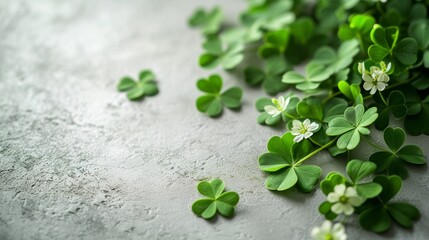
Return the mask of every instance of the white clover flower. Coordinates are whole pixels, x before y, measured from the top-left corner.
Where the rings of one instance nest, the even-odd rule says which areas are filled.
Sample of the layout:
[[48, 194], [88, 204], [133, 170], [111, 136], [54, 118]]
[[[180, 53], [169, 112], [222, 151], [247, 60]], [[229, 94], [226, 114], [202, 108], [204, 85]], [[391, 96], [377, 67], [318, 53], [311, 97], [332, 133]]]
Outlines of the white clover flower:
[[291, 130], [292, 135], [296, 137], [292, 140], [295, 142], [299, 142], [303, 140], [304, 138], [307, 139], [311, 137], [313, 135], [314, 131], [318, 129], [319, 125], [318, 123], [312, 122], [311, 123], [309, 119], [306, 119], [302, 122], [298, 120], [293, 120], [292, 125], [293, 123], [293, 126]]
[[362, 78], [364, 81], [363, 88], [368, 91], [370, 91], [371, 96], [372, 95], [374, 94], [378, 91], [383, 91], [388, 85], [387, 83], [390, 79], [387, 73], [391, 68], [391, 62], [390, 64], [389, 62], [387, 66], [386, 65], [383, 61], [380, 63], [381, 69], [375, 66], [371, 66], [370, 71], [366, 71], [364, 63], [359, 63], [358, 68], [359, 73], [362, 74]]
[[272, 102], [274, 105], [275, 106], [269, 105], [265, 106], [264, 109], [268, 114], [273, 116], [274, 117], [278, 116], [280, 114], [284, 111], [285, 111], [290, 101], [290, 97], [286, 98], [286, 99], [282, 96], [281, 95], [278, 99], [272, 98]]
[[316, 227], [312, 229], [311, 235], [314, 240], [347, 240], [347, 235], [346, 235], [344, 226], [340, 223], [336, 223], [335, 225], [332, 225], [332, 221], [326, 220], [320, 227]]
[[327, 199], [330, 203], [334, 203], [331, 208], [331, 211], [337, 214], [339, 214], [343, 213], [346, 215], [351, 215], [354, 211], [354, 207], [360, 206], [363, 202], [363, 198], [358, 195], [356, 191], [353, 187], [348, 187], [347, 188], [345, 184], [339, 184], [334, 187], [334, 192], [329, 193], [327, 197]]

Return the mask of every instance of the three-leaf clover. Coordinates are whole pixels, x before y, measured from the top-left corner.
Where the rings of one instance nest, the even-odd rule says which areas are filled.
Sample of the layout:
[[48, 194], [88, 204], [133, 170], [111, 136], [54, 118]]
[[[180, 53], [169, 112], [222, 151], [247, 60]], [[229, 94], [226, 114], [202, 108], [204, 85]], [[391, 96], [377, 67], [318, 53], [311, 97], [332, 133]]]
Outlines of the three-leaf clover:
[[206, 68], [213, 68], [220, 65], [225, 69], [231, 69], [235, 67], [242, 61], [244, 57], [242, 53], [243, 49], [243, 44], [239, 42], [231, 43], [224, 49], [221, 39], [217, 37], [210, 37], [203, 45], [203, 49], [206, 51], [200, 56], [199, 61], [200, 66]]
[[311, 61], [306, 67], [305, 71], [306, 75], [305, 77], [298, 73], [294, 71], [289, 71], [284, 74], [282, 80], [284, 83], [291, 84], [296, 84], [296, 88], [302, 91], [311, 91], [317, 89], [323, 81], [327, 80], [332, 74], [332, 68], [327, 68], [322, 64], [316, 63]]
[[234, 109], [235, 108], [239, 108], [241, 104], [242, 93], [241, 89], [237, 87], [233, 87], [221, 93], [222, 85], [222, 78], [218, 75], [212, 75], [205, 79], [201, 79], [197, 81], [197, 88], [207, 94], [199, 97], [196, 101], [196, 106], [199, 111], [207, 114], [208, 116], [213, 117], [217, 116], [221, 114], [223, 110], [223, 106]]
[[256, 85], [261, 83], [265, 91], [269, 94], [274, 95], [285, 90], [289, 86], [282, 82], [282, 74], [286, 71], [290, 69], [290, 67], [287, 63], [282, 56], [274, 56], [266, 59], [264, 66], [264, 70], [258, 69], [260, 68], [250, 66], [246, 68], [244, 73], [246, 82], [252, 85]]
[[367, 127], [375, 121], [378, 117], [377, 110], [374, 106], [366, 111], [363, 105], [359, 104], [358, 106], [352, 107], [347, 108], [344, 113], [344, 116], [336, 118], [330, 121], [327, 129], [326, 134], [330, 136], [337, 136], [341, 135], [337, 141], [337, 147], [341, 149], [346, 149], [350, 150], [355, 148], [359, 144], [361, 135], [366, 135], [370, 134], [370, 130]]
[[[371, 162], [367, 162], [359, 160], [351, 160], [346, 167], [346, 171], [349, 178], [348, 179], [340, 173], [334, 172], [329, 173], [323, 181], [321, 181], [320, 185], [322, 192], [326, 195], [334, 191], [335, 186], [342, 184], [346, 184], [346, 186], [351, 186], [355, 188], [359, 196], [365, 199], [373, 198], [379, 195], [382, 190], [382, 188], [379, 184], [365, 181], [365, 178], [369, 176], [374, 173], [376, 169], [376, 165]], [[328, 201], [326, 201], [321, 204], [319, 208], [319, 212], [324, 215], [326, 218], [331, 220], [336, 218], [337, 214], [333, 213], [331, 210], [332, 204]]]
[[368, 54], [371, 59], [375, 62], [381, 62], [381, 61], [393, 63], [393, 67], [395, 73], [399, 73], [405, 70], [409, 65], [414, 64], [417, 60], [417, 54], [418, 48], [417, 41], [413, 38], [405, 38], [399, 41], [398, 42], [399, 34], [399, 28], [395, 26], [384, 28], [376, 24], [371, 32], [371, 39], [374, 44], [368, 48]]
[[310, 192], [315, 188], [322, 172], [318, 166], [312, 165], [301, 165], [303, 159], [304, 160], [308, 157], [312, 150], [312, 144], [307, 140], [296, 143], [293, 141], [294, 137], [289, 131], [280, 137], [278, 136], [271, 137], [267, 145], [268, 152], [263, 154], [259, 158], [259, 168], [262, 170], [270, 173], [265, 183], [266, 187], [271, 190], [282, 191], [289, 189], [296, 185], [302, 192]]
[[196, 10], [195, 11], [190, 18], [189, 17], [188, 23], [191, 27], [200, 28], [205, 35], [214, 34], [218, 32], [220, 28], [223, 19], [223, 15], [221, 9], [218, 7], [214, 7], [211, 11], [207, 11], [201, 8]]
[[403, 163], [408, 163], [418, 165], [426, 164], [426, 160], [421, 149], [415, 145], [409, 145], [403, 146], [405, 139], [405, 132], [400, 128], [393, 128], [389, 127], [384, 130], [384, 140], [389, 149], [389, 150], [377, 152], [370, 156], [369, 161], [374, 162], [377, 166], [377, 173], [384, 173], [388, 175], [397, 175], [404, 179], [408, 176], [408, 172]]
[[384, 232], [390, 228], [393, 220], [403, 227], [410, 228], [412, 227], [413, 223], [412, 221], [419, 218], [420, 214], [417, 208], [410, 204], [401, 202], [389, 202], [400, 190], [402, 186], [402, 179], [396, 175], [390, 176], [378, 175], [372, 181], [382, 186], [382, 190], [378, 197], [369, 200], [361, 207], [362, 209], [359, 218], [360, 225], [365, 229], [378, 233]]
[[239, 195], [235, 192], [224, 192], [225, 186], [222, 180], [218, 179], [214, 179], [211, 181], [203, 181], [198, 184], [197, 188], [200, 193], [207, 198], [203, 198], [198, 200], [193, 203], [192, 207], [192, 211], [198, 216], [208, 219], [212, 218], [216, 213], [217, 211], [222, 215], [226, 217], [232, 217], [234, 214], [234, 207], [238, 204], [239, 200]]
[[396, 119], [400, 119], [406, 116], [407, 112], [407, 108], [405, 98], [401, 91], [396, 90], [391, 92], [385, 103], [382, 98], [378, 95], [374, 95], [373, 99], [378, 110], [379, 116], [375, 122], [375, 126], [378, 130], [382, 130], [386, 128], [390, 121], [390, 114], [392, 114]]
[[128, 99], [132, 100], [136, 100], [140, 99], [144, 96], [152, 96], [157, 94], [159, 90], [154, 80], [155, 78], [154, 74], [149, 70], [143, 70], [139, 75], [139, 80], [137, 81], [127, 76], [122, 78], [116, 88], [120, 91], [126, 91]]

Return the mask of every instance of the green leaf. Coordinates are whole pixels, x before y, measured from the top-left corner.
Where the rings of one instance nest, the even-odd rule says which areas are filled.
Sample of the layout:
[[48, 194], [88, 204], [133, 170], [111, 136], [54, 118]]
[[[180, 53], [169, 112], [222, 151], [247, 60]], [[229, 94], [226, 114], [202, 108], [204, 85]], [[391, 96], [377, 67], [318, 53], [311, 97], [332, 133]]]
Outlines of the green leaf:
[[409, 163], [416, 164], [425, 164], [426, 162], [426, 160], [423, 154], [423, 152], [418, 146], [412, 145], [407, 145], [400, 149], [397, 153], [397, 155], [400, 159]]
[[208, 114], [208, 116], [213, 117], [217, 116], [222, 113], [222, 104], [220, 98], [213, 96], [205, 95], [199, 97], [196, 102], [196, 106], [197, 108], [200, 112], [204, 112]]
[[283, 76], [282, 81], [288, 84], [296, 84], [296, 88], [302, 91], [314, 90], [324, 81], [328, 79], [332, 74], [332, 69], [327, 68], [323, 65], [314, 62], [310, 62], [306, 67], [306, 77], [301, 76], [300, 74], [293, 71], [286, 72]]
[[236, 108], [240, 107], [241, 103], [241, 100], [243, 92], [240, 88], [236, 87], [234, 87], [227, 90], [223, 93], [221, 95], [221, 99], [224, 105], [229, 108]]
[[206, 68], [214, 68], [220, 65], [225, 69], [231, 69], [235, 67], [242, 61], [244, 57], [242, 53], [243, 49], [244, 49], [243, 44], [239, 42], [235, 42], [230, 44], [224, 49], [221, 39], [218, 37], [209, 37], [203, 45], [205, 52], [200, 56], [199, 61], [200, 66]]
[[417, 41], [418, 45], [418, 48], [423, 51], [427, 49], [429, 46], [429, 24], [426, 20], [422, 20], [420, 21], [416, 21], [412, 22], [409, 26], [408, 31], [409, 36], [413, 38]]
[[315, 26], [314, 21], [310, 18], [306, 17], [302, 17], [302, 18], [295, 20], [290, 26], [292, 36], [298, 40], [301, 44], [305, 44], [309, 41], [313, 34]]
[[274, 172], [289, 166], [291, 166], [291, 163], [286, 159], [282, 156], [276, 153], [263, 153], [259, 158], [259, 168], [264, 171], [270, 172]]
[[304, 98], [301, 102], [298, 103], [296, 110], [297, 109], [298, 114], [299, 114], [304, 118], [308, 118], [320, 121], [324, 120], [323, 119], [323, 111], [322, 104], [320, 100], [314, 97]]
[[384, 139], [389, 148], [393, 151], [396, 152], [400, 149], [403, 144], [405, 140], [405, 131], [400, 128], [395, 128], [389, 127], [384, 130]]
[[295, 172], [298, 178], [297, 185], [301, 191], [306, 192], [310, 192], [314, 190], [322, 173], [322, 171], [320, 167], [313, 165], [302, 165], [300, 166], [294, 167]]
[[347, 165], [346, 170], [348, 175], [354, 184], [355, 183], [356, 183], [368, 176], [374, 172], [376, 168], [375, 164], [371, 162], [366, 162], [358, 160], [351, 160]]
[[396, 222], [402, 226], [407, 228], [411, 228], [413, 224], [412, 221], [417, 219], [420, 218], [420, 213], [418, 209], [412, 205], [411, 204], [403, 203], [391, 203], [387, 205], [387, 208], [390, 214]]
[[326, 195], [330, 194], [329, 193], [334, 191], [334, 187], [337, 185], [342, 184], [346, 182], [346, 178], [342, 175], [340, 173], [334, 172], [330, 172], [326, 177], [321, 183], [320, 185], [322, 192]]
[[284, 191], [292, 187], [297, 183], [298, 179], [297, 175], [293, 168], [289, 167], [290, 168], [285, 168], [284, 170], [270, 174], [265, 183], [266, 187], [270, 190]]
[[139, 81], [145, 83], [151, 81], [155, 79], [155, 76], [152, 71], [148, 70], [144, 70], [140, 72], [139, 77]]
[[192, 27], [198, 28], [202, 30], [202, 32], [206, 35], [217, 33], [219, 30], [223, 19], [223, 15], [219, 7], [215, 7], [210, 11], [206, 11], [203, 9], [197, 9], [188, 20], [188, 24]]
[[245, 80], [248, 84], [252, 85], [256, 85], [262, 82], [264, 82], [263, 81], [265, 77], [265, 73], [261, 70], [259, 68], [251, 67], [247, 67], [245, 70], [244, 74], [245, 76]]
[[377, 45], [373, 45], [368, 48], [368, 54], [371, 59], [376, 62], [378, 62], [382, 61], [388, 56], [390, 52], [388, 48], [385, 48], [381, 46]]
[[215, 179], [210, 182], [206, 181], [204, 181], [200, 182], [197, 187], [198, 191], [203, 195], [207, 197], [215, 199], [216, 198], [223, 192], [225, 186], [224, 185], [223, 181], [222, 181], [219, 179]]
[[222, 87], [222, 80], [220, 76], [218, 75], [212, 75], [207, 79], [201, 79], [197, 81], [197, 88], [202, 91], [204, 92], [216, 94], [220, 92]]
[[127, 95], [128, 99], [133, 100], [137, 100], [141, 98], [142, 96], [143, 98], [143, 96], [145, 92], [144, 93], [144, 88], [140, 86], [136, 85], [136, 86], [127, 92]]
[[394, 56], [403, 64], [405, 65], [409, 65], [413, 64], [417, 61], [417, 57], [418, 47], [416, 40], [412, 38], [405, 38], [400, 41], [397, 44], [393, 51]]
[[262, 58], [267, 58], [283, 53], [287, 47], [289, 41], [290, 33], [289, 29], [279, 29], [281, 30], [266, 33], [265, 37], [264, 38], [264, 43], [260, 46], [258, 50], [259, 54]]
[[367, 199], [372, 198], [373, 198], [379, 195], [382, 190], [382, 188], [379, 184], [373, 183], [363, 183], [365, 184], [360, 184], [356, 185], [356, 190], [360, 196]]
[[120, 81], [117, 87], [118, 90], [121, 91], [126, 91], [131, 89], [136, 86], [136, 83], [132, 78], [128, 77], [123, 77]]
[[211, 218], [215, 215], [216, 211], [216, 204], [214, 200], [208, 199], [200, 199], [196, 201], [195, 201], [192, 206], [192, 211], [198, 216], [200, 216], [206, 219], [210, 219]]
[[402, 181], [400, 177], [394, 175], [389, 177], [382, 175], [377, 175], [373, 180], [374, 183], [377, 183], [381, 185], [383, 190], [382, 191], [379, 195], [379, 198], [385, 203], [386, 203], [396, 195], [400, 190], [402, 186]]
[[148, 96], [152, 96], [156, 95], [159, 91], [157, 85], [156, 86], [155, 82], [148, 82], [146, 83], [145, 83], [142, 87], [145, 95]]
[[348, 102], [343, 99], [339, 98], [333, 98], [324, 104], [323, 109], [323, 113], [324, 119], [323, 117], [323, 122], [328, 123], [333, 119], [339, 117], [341, 117], [348, 106]]
[[364, 229], [372, 231], [376, 233], [380, 233], [385, 231], [390, 228], [391, 224], [391, 220], [389, 216], [387, 211], [383, 208], [373, 208], [366, 210], [360, 214], [359, 220], [360, 224]]
[[222, 193], [216, 200], [216, 203], [217, 209], [223, 216], [228, 217], [232, 217], [234, 214], [234, 207], [238, 204], [239, 200], [239, 196], [237, 193], [233, 192], [224, 192], [226, 193]]

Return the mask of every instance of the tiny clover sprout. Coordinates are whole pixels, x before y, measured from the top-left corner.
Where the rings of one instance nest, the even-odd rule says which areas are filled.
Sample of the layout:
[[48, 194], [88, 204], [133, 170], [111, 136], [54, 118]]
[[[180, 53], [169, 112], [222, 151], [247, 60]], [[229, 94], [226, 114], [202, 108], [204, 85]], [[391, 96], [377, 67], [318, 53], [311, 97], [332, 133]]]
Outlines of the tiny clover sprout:
[[[420, 20], [412, 22], [409, 26], [408, 31], [409, 36], [414, 38], [417, 41], [419, 50], [423, 52], [423, 60], [425, 68], [429, 68], [429, 23], [426, 18], [425, 20]], [[423, 8], [425, 9], [424, 5]]]
[[238, 42], [229, 44], [225, 49], [220, 38], [216, 37], [210, 37], [203, 45], [203, 49], [206, 51], [199, 57], [199, 66], [206, 68], [214, 68], [219, 65], [220, 65], [225, 69], [229, 70], [235, 68], [244, 58], [242, 53], [243, 49], [243, 44]]
[[285, 51], [289, 41], [290, 34], [290, 30], [288, 29], [279, 29], [281, 30], [266, 33], [264, 37], [264, 43], [259, 47], [258, 51], [259, 55], [263, 58], [268, 58], [274, 56], [282, 56]]
[[379, 130], [383, 130], [389, 125], [390, 119], [390, 114], [392, 114], [396, 119], [400, 119], [406, 116], [407, 112], [407, 108], [405, 98], [401, 91], [397, 90], [390, 92], [389, 96], [386, 100], [382, 99], [380, 95], [374, 95], [373, 99], [378, 110], [377, 111], [379, 116], [375, 122], [375, 127]]
[[408, 163], [418, 165], [426, 164], [426, 160], [421, 149], [417, 146], [413, 145], [409, 145], [403, 146], [405, 139], [405, 132], [400, 128], [393, 128], [389, 127], [384, 130], [384, 140], [389, 149], [385, 151], [376, 152], [370, 156], [369, 161], [374, 162], [377, 166], [376, 173], [384, 173], [388, 175], [397, 175], [404, 179], [408, 177], [408, 172], [403, 163]]
[[382, 191], [377, 198], [367, 200], [360, 210], [359, 221], [361, 226], [365, 229], [378, 233], [384, 232], [390, 228], [393, 220], [403, 227], [411, 228], [413, 224], [413, 220], [417, 220], [420, 216], [419, 210], [411, 204], [400, 202], [389, 202], [400, 190], [402, 186], [402, 179], [396, 175], [390, 176], [378, 175], [372, 181], [382, 186]]
[[368, 52], [369, 57], [375, 62], [379, 62], [384, 60], [386, 62], [392, 62], [392, 67], [395, 73], [399, 73], [403, 72], [406, 68], [417, 61], [417, 54], [418, 48], [417, 41], [413, 38], [405, 38], [399, 41], [399, 28], [395, 26], [389, 27], [384, 28], [376, 24], [371, 32], [371, 39], [374, 44], [369, 47]]
[[[299, 101], [299, 98], [292, 96], [281, 96], [278, 98], [283, 98], [285, 101], [279, 101], [279, 99], [271, 98], [273, 99], [265, 98], [261, 98], [256, 101], [256, 109], [262, 113], [258, 116], [257, 121], [260, 124], [264, 124], [270, 126], [279, 124], [282, 120], [286, 123], [292, 119], [298, 118], [298, 114], [296, 112], [296, 105]], [[282, 114], [276, 114], [276, 111], [272, 111], [268, 106], [272, 106], [273, 108], [278, 110]], [[279, 102], [283, 102], [283, 104], [279, 104]]]
[[197, 81], [197, 88], [207, 94], [199, 97], [196, 101], [196, 106], [199, 111], [207, 114], [208, 116], [213, 117], [217, 116], [221, 114], [223, 110], [223, 106], [233, 109], [239, 108], [241, 106], [242, 90], [237, 87], [233, 87], [221, 93], [222, 85], [222, 78], [218, 75], [212, 75], [205, 79], [201, 79]]
[[203, 34], [208, 35], [212, 34], [216, 34], [220, 29], [222, 23], [223, 17], [222, 10], [218, 7], [214, 7], [211, 11], [207, 11], [203, 9], [199, 9], [195, 10], [191, 17], [189, 18], [188, 22], [189, 26], [196, 28], [198, 28], [202, 30]]
[[312, 165], [301, 165], [302, 162], [309, 158], [317, 152], [312, 152], [312, 144], [307, 140], [297, 143], [293, 141], [294, 137], [289, 131], [280, 137], [278, 136], [271, 137], [267, 145], [268, 152], [263, 154], [259, 158], [259, 166], [262, 171], [265, 171], [270, 173], [265, 183], [266, 187], [271, 190], [282, 191], [287, 190], [296, 185], [302, 192], [309, 192], [314, 189], [321, 175], [321, 170], [318, 166]]
[[235, 192], [224, 192], [225, 186], [222, 180], [218, 179], [214, 179], [211, 181], [203, 181], [198, 184], [197, 188], [200, 194], [206, 197], [195, 201], [192, 206], [192, 211], [198, 216], [208, 219], [212, 218], [216, 213], [217, 211], [222, 215], [226, 217], [232, 217], [234, 214], [234, 207], [238, 204], [239, 200], [239, 195]]
[[144, 96], [152, 96], [157, 94], [159, 90], [154, 80], [155, 78], [154, 74], [149, 70], [143, 70], [139, 75], [139, 80], [137, 81], [133, 80], [132, 78], [127, 76], [122, 78], [116, 88], [120, 91], [126, 91], [128, 99], [132, 100], [136, 100], [140, 99]]
[[244, 72], [246, 82], [251, 85], [256, 85], [261, 83], [265, 91], [270, 95], [274, 95], [287, 89], [288, 85], [282, 82], [282, 74], [291, 68], [287, 63], [282, 56], [274, 56], [266, 59], [264, 66], [264, 70], [254, 67], [247, 67]]
[[332, 74], [332, 69], [326, 67], [322, 64], [316, 63], [311, 61], [306, 67], [305, 71], [306, 75], [305, 77], [298, 73], [294, 71], [289, 71], [284, 74], [282, 80], [284, 83], [291, 84], [296, 84], [296, 89], [303, 91], [313, 91], [317, 89], [323, 81], [327, 80]]
[[352, 39], [356, 39], [359, 41], [362, 52], [366, 52], [366, 50], [371, 44], [370, 33], [376, 21], [371, 15], [356, 14], [349, 17], [349, 24], [344, 24], [340, 25], [338, 32], [338, 37], [343, 41]]
[[[329, 195], [330, 193], [334, 192], [335, 187], [341, 184], [345, 184], [346, 187], [353, 187], [356, 191], [359, 196], [364, 200], [378, 196], [382, 189], [379, 184], [366, 181], [363, 180], [375, 172], [376, 166], [373, 162], [366, 162], [359, 160], [352, 160], [347, 164], [346, 171], [349, 178], [348, 179], [340, 173], [334, 172], [329, 173], [323, 181], [321, 181], [320, 186], [322, 191], [325, 195]], [[321, 204], [319, 208], [319, 212], [324, 215], [328, 219], [333, 220], [339, 215], [331, 210], [333, 203], [329, 201], [326, 201]]]
[[375, 121], [378, 117], [377, 110], [374, 106], [366, 111], [363, 105], [359, 104], [358, 106], [352, 107], [347, 108], [344, 113], [344, 116], [336, 118], [330, 121], [326, 133], [329, 136], [340, 136], [337, 142], [337, 147], [341, 149], [346, 149], [350, 150], [356, 148], [360, 141], [361, 134], [366, 135], [370, 134], [370, 131], [367, 127]]

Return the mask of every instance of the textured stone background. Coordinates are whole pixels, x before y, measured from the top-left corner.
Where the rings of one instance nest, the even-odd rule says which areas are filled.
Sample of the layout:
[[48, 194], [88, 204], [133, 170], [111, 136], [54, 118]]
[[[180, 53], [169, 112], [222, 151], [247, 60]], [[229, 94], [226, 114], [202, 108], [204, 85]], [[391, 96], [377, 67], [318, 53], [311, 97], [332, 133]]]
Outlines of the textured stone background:
[[[323, 218], [317, 213], [318, 204], [325, 198], [320, 191], [308, 194], [291, 191], [284, 193], [269, 192], [264, 186], [265, 175], [258, 169], [256, 158], [264, 151], [267, 139], [274, 134], [281, 134], [282, 130], [263, 127], [256, 123], [257, 114], [253, 106], [255, 99], [264, 95], [261, 90], [245, 87], [240, 75], [221, 71], [227, 86], [238, 85], [245, 88], [244, 102], [241, 112], [226, 111], [221, 118], [213, 120], [197, 112], [193, 104], [199, 93], [195, 87], [195, 80], [210, 73], [199, 68], [196, 62], [200, 53], [201, 35], [186, 26], [186, 19], [197, 6], [221, 4], [230, 22], [235, 21], [237, 13], [245, 7], [244, 1], [159, 0], [98, 1], [78, 0], [69, 1], [39, 0], [35, 1], [3, 0], [0, 4], [0, 239], [308, 239], [310, 228], [321, 223]], [[420, 208], [423, 215], [413, 232], [397, 228], [381, 236], [362, 231], [352, 218], [347, 229], [351, 239], [425, 239], [429, 234], [428, 175], [426, 167], [411, 169], [411, 175], [397, 199], [409, 201]], [[209, 222], [194, 216], [190, 209], [191, 202], [199, 197], [195, 187], [200, 178], [221, 177], [229, 188], [240, 193], [241, 200], [237, 208], [236, 217], [230, 220], [221, 217]], [[158, 75], [160, 94], [140, 102], [129, 102], [123, 94], [115, 90], [119, 78], [128, 74], [135, 76], [143, 68], [151, 68]], [[321, 154], [312, 161], [321, 165], [325, 173], [334, 169], [344, 169], [344, 161], [331, 159], [325, 154]], [[424, 137], [408, 138], [410, 143], [417, 143], [427, 152], [429, 145]]]

